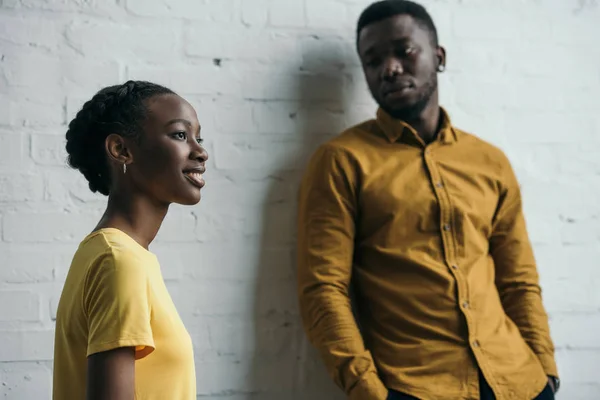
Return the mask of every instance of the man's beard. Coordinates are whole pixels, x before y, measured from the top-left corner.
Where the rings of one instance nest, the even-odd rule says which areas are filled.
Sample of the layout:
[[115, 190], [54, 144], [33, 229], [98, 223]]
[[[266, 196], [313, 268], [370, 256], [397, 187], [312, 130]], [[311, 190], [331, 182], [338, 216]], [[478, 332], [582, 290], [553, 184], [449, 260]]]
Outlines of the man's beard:
[[437, 78], [437, 73], [435, 70], [431, 75], [415, 103], [401, 109], [391, 109], [381, 104], [379, 104], [382, 108], [386, 112], [395, 119], [406, 121], [412, 121], [418, 119], [423, 111], [427, 106], [438, 85]]

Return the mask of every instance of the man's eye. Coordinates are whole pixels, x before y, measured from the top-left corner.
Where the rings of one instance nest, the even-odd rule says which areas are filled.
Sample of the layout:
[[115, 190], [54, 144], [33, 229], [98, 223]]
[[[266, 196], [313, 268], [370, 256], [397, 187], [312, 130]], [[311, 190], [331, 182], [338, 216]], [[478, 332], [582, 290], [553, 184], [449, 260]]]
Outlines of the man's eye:
[[177, 132], [172, 135], [175, 138], [179, 140], [186, 140], [187, 137], [186, 132], [180, 131], [182, 132]]
[[197, 143], [201, 145], [203, 144], [204, 140], [201, 138], [196, 138]]

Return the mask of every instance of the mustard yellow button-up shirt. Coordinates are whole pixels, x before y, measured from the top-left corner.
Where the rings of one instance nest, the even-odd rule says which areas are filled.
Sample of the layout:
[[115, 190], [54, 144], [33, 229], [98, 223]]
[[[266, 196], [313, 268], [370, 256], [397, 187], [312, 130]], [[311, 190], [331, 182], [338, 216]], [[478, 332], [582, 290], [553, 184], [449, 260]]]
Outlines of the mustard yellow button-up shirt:
[[[411, 127], [379, 110], [376, 118], [348, 130], [319, 148], [310, 162], [300, 189], [298, 230], [298, 269], [301, 313], [309, 339], [319, 350], [334, 380], [354, 400], [384, 400], [389, 388], [426, 400], [479, 399], [478, 369], [482, 371], [498, 399], [533, 399], [547, 385], [547, 375], [557, 376], [557, 370], [533, 254], [524, 223], [519, 186], [508, 160], [499, 149], [452, 126], [446, 113], [442, 110], [443, 123], [435, 141], [426, 145]], [[358, 321], [354, 318], [350, 297], [351, 287], [355, 290]]]

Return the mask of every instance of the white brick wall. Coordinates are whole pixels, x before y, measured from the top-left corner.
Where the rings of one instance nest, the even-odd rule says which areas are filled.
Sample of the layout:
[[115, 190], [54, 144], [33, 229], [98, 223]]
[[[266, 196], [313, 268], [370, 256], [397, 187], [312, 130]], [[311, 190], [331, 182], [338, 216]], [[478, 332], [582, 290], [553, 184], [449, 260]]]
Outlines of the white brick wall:
[[[373, 114], [374, 106], [368, 95], [354, 51], [354, 23], [369, 0], [0, 0], [0, 397], [13, 400], [50, 398], [53, 325], [56, 306], [70, 259], [80, 239], [91, 230], [103, 209], [105, 198], [88, 192], [84, 179], [64, 166], [64, 125], [98, 88], [128, 79], [148, 79], [171, 86], [196, 105], [211, 158], [203, 202], [198, 207], [173, 207], [155, 245], [174, 299], [194, 339], [199, 399], [248, 400], [293, 399], [342, 399], [305, 340], [298, 317], [294, 279], [294, 230], [295, 196], [300, 173], [309, 154], [330, 135]], [[563, 381], [561, 400], [600, 399], [600, 341], [596, 333], [600, 328], [600, 180], [599, 133], [600, 54], [596, 43], [600, 34], [600, 3], [594, 0], [426, 0], [448, 52], [448, 72], [441, 76], [442, 101], [457, 124], [503, 147], [512, 159], [523, 186], [527, 216], [535, 248]]]

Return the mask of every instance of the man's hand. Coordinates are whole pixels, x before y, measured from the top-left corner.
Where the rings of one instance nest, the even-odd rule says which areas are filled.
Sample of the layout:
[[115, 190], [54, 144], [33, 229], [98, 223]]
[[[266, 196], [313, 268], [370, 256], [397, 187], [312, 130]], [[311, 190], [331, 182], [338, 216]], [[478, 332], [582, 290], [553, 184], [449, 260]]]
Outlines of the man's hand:
[[554, 379], [552, 377], [548, 377], [548, 382], [551, 388], [553, 393], [556, 394], [556, 389]]

